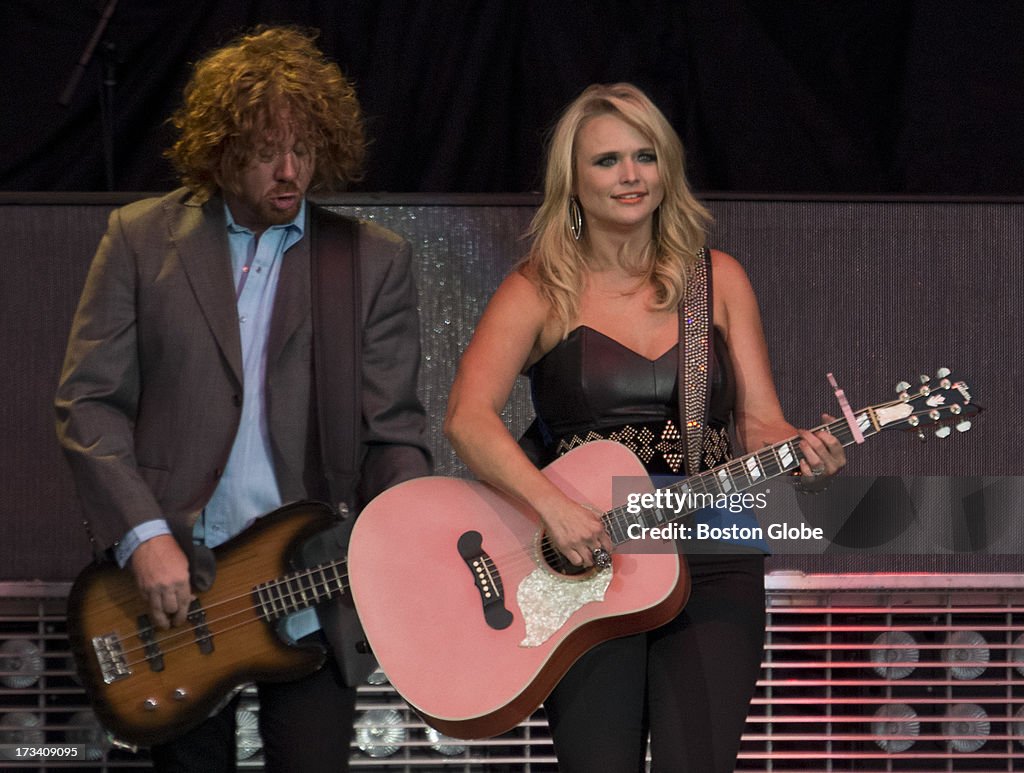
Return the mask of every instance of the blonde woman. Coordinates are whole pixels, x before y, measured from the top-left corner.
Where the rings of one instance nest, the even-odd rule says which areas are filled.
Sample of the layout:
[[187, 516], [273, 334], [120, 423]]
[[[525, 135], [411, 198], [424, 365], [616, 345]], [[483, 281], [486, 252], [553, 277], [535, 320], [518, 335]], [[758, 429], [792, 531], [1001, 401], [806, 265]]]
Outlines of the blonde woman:
[[[712, 467], [730, 457], [728, 425], [743, 448], [754, 449], [798, 434], [784, 417], [773, 382], [756, 299], [744, 270], [732, 256], [704, 248], [709, 215], [687, 188], [681, 142], [660, 111], [633, 85], [591, 86], [566, 108], [551, 137], [546, 171], [545, 198], [533, 221], [531, 251], [494, 294], [462, 359], [451, 394], [445, 430], [456, 451], [477, 476], [534, 507], [557, 548], [576, 566], [604, 562], [613, 548], [599, 515], [571, 500], [535, 467], [594, 437], [620, 440], [635, 449], [651, 475], [684, 475]], [[649, 731], [655, 771], [733, 771], [749, 702], [760, 667], [764, 621], [762, 544], [721, 544], [688, 557], [693, 586], [689, 603], [673, 621], [653, 631], [612, 640], [589, 651], [570, 670], [545, 703], [561, 771], [642, 771]], [[842, 446], [831, 434], [802, 431], [802, 487], [814, 491], [846, 463]], [[694, 297], [709, 332], [704, 343], [710, 367], [679, 378], [680, 302]], [[532, 460], [499, 418], [518, 374], [530, 376], [536, 416]], [[680, 445], [681, 405], [699, 378], [706, 378], [701, 469], [690, 469]], [[711, 511], [701, 515], [718, 523], [751, 516]]]

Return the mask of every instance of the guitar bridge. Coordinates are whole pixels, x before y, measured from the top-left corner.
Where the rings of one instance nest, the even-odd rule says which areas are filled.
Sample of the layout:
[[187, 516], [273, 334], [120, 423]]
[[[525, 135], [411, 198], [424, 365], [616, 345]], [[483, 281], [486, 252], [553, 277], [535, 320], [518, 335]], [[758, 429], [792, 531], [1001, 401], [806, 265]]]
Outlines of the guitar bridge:
[[466, 531], [458, 540], [457, 549], [470, 571], [480, 596], [485, 620], [492, 629], [503, 630], [512, 624], [513, 614], [505, 607], [502, 579], [492, 559], [482, 548], [482, 535], [476, 531]]
[[92, 642], [103, 680], [106, 684], [110, 684], [121, 679], [131, 676], [132, 672], [125, 659], [124, 651], [119, 637], [115, 632], [101, 636], [93, 637]]

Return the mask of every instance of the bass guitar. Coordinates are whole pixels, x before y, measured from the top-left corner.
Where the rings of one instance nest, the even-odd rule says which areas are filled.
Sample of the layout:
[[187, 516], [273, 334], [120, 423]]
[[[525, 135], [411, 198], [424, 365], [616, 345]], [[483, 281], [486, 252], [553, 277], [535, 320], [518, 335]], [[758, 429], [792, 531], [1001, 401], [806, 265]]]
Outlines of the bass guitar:
[[[440, 477], [412, 479], [382, 493], [365, 508], [354, 526], [347, 558], [351, 591], [370, 645], [392, 685], [429, 725], [458, 739], [494, 736], [513, 728], [537, 708], [577, 658], [599, 642], [661, 626], [680, 612], [689, 594], [688, 572], [672, 541], [636, 537], [684, 520], [702, 505], [680, 511], [636, 505], [654, 491], [642, 463], [626, 447], [612, 441], [597, 441], [575, 448], [542, 470], [568, 496], [602, 513], [606, 529], [616, 547], [610, 568], [578, 571], [549, 544], [534, 510], [482, 482]], [[974, 411], [967, 385], [942, 370], [936, 383], [911, 394], [905, 384], [899, 399], [863, 409], [822, 426], [847, 445], [891, 428], [916, 429], [951, 418], [961, 431], [971, 426], [966, 416]], [[708, 502], [707, 496], [733, 495], [798, 468], [802, 456], [797, 436], [670, 485], [674, 500]], [[952, 429], [942, 425], [937, 434], [945, 437]]]
[[317, 644], [296, 646], [279, 630], [285, 616], [347, 593], [348, 585], [343, 558], [306, 569], [294, 569], [290, 560], [309, 538], [339, 523], [329, 506], [314, 502], [300, 502], [283, 507], [259, 519], [242, 533], [215, 549], [216, 579], [208, 591], [197, 594], [190, 607], [187, 624], [165, 630], [156, 629], [130, 572], [108, 563], [91, 564], [75, 580], [68, 600], [68, 635], [78, 671], [97, 717], [118, 740], [144, 746], [167, 742], [205, 719], [238, 687], [250, 681], [290, 681], [314, 672], [324, 663], [325, 653]]

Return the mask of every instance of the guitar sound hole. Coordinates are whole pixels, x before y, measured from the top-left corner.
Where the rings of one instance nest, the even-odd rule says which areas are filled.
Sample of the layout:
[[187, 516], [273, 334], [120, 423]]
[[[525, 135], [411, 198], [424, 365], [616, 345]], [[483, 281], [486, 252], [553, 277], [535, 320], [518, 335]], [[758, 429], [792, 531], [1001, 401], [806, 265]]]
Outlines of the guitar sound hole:
[[580, 575], [590, 571], [591, 568], [575, 565], [551, 543], [547, 535], [544, 535], [541, 541], [541, 556], [549, 568], [555, 573], [570, 576]]

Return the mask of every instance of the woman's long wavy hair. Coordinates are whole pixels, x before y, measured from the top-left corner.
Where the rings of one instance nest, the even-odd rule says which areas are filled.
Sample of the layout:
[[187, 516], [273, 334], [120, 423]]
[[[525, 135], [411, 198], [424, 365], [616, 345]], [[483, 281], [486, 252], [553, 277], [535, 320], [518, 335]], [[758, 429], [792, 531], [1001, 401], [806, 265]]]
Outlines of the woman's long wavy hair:
[[[366, 146], [361, 109], [353, 89], [336, 64], [326, 59], [315, 44], [315, 33], [289, 27], [259, 27], [197, 62], [185, 91], [183, 104], [170, 119], [179, 137], [166, 154], [180, 175], [182, 183], [204, 200], [223, 187], [232, 188], [242, 170], [262, 151], [276, 150], [286, 134], [292, 132], [296, 144], [316, 153], [311, 188], [333, 189], [361, 178]], [[288, 126], [280, 126], [283, 113], [288, 116]]]
[[[664, 190], [664, 199], [655, 214], [652, 240], [628, 269], [636, 274], [639, 282], [651, 281], [656, 287], [656, 309], [667, 309], [676, 306], [684, 295], [688, 276], [705, 241], [712, 215], [694, 198], [685, 177], [684, 153], [681, 141], [662, 113], [643, 92], [631, 84], [591, 85], [565, 109], [549, 140], [543, 201], [533, 219], [528, 234], [533, 241], [529, 252], [520, 265], [521, 270], [536, 281], [542, 295], [551, 305], [553, 313], [563, 326], [564, 335], [577, 317], [588, 265], [584, 241], [577, 241], [571, 234], [567, 207], [576, 189], [577, 175], [575, 160], [576, 141], [582, 126], [593, 117], [610, 114], [619, 117], [651, 142], [657, 157], [657, 167]], [[587, 228], [585, 212], [583, 228]]]

